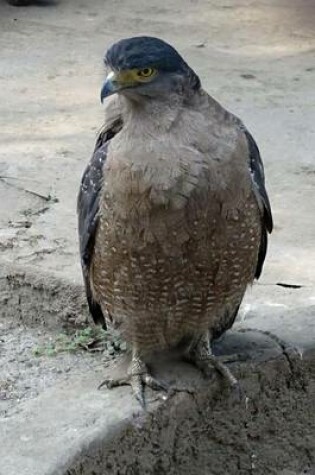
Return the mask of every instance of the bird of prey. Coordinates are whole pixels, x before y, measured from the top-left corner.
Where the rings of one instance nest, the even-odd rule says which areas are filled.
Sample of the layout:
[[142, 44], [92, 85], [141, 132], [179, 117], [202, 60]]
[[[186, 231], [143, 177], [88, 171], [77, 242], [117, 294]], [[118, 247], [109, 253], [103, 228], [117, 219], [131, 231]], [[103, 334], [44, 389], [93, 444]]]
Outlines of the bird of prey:
[[101, 101], [105, 100], [105, 124], [98, 137], [93, 155], [84, 173], [78, 198], [80, 252], [88, 304], [94, 321], [103, 325], [112, 324], [132, 347], [132, 361], [126, 377], [116, 381], [106, 380], [107, 386], [130, 383], [139, 402], [144, 404], [144, 387], [164, 388], [163, 384], [153, 377], [146, 364], [147, 356], [155, 351], [176, 347], [184, 342], [183, 353], [207, 374], [214, 366], [233, 386], [237, 382], [229, 369], [212, 355], [211, 342], [232, 326], [247, 287], [261, 274], [267, 248], [267, 233], [272, 232], [272, 214], [265, 186], [264, 169], [256, 143], [239, 118], [228, 112], [203, 89], [199, 78], [174, 48], [160, 39], [152, 37], [136, 37], [120, 40], [108, 49], [104, 61], [109, 71], [101, 92]]

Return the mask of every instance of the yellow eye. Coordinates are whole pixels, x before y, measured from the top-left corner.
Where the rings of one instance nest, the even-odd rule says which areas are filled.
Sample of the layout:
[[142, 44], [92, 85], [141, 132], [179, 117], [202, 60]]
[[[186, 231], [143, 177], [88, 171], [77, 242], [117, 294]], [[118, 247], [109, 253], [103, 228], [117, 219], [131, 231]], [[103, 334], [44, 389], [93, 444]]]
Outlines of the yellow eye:
[[145, 68], [137, 71], [137, 76], [140, 78], [146, 79], [152, 77], [156, 72], [156, 70], [152, 68]]

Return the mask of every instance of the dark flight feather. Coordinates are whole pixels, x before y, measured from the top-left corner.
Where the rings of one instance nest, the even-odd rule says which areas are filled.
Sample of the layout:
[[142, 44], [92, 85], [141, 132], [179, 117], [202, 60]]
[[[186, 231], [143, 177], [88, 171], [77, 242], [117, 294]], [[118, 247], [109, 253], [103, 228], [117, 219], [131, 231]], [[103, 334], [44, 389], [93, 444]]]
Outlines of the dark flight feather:
[[268, 240], [267, 232], [271, 234], [273, 227], [273, 222], [271, 208], [267, 192], [265, 186], [265, 179], [264, 168], [257, 144], [247, 129], [243, 126], [242, 128], [246, 137], [249, 149], [250, 171], [255, 188], [263, 205], [262, 222], [262, 229], [260, 246], [258, 256], [255, 278], [258, 279], [261, 274], [267, 250]]
[[110, 141], [121, 127], [121, 124], [115, 123], [110, 130], [102, 131], [98, 136], [93, 154], [90, 161], [83, 174], [77, 202], [80, 253], [83, 276], [89, 309], [95, 323], [100, 324], [106, 329], [106, 321], [100, 306], [94, 299], [90, 285], [90, 267], [93, 254], [96, 233], [99, 221], [99, 205], [101, 188], [103, 180], [103, 169], [107, 156], [108, 148]]

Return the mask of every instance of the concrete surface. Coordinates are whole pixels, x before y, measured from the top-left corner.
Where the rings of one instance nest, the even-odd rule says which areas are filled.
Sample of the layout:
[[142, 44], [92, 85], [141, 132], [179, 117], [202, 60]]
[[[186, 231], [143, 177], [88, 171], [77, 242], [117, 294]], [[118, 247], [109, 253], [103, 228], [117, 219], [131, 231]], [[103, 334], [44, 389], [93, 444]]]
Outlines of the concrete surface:
[[[230, 332], [225, 338], [226, 347], [239, 353], [244, 362], [233, 366], [233, 370], [240, 379], [248, 397], [247, 403], [236, 401], [216, 376], [210, 382], [203, 381], [198, 371], [186, 364], [168, 360], [155, 371], [167, 381], [190, 392], [179, 392], [164, 403], [150, 402], [148, 414], [139, 409], [129, 389], [97, 391], [96, 386], [101, 375], [97, 373], [73, 379], [48, 391], [20, 408], [19, 414], [1, 422], [0, 430], [1, 441], [0, 450], [0, 475], [26, 475], [179, 474], [254, 474], [280, 473], [285, 468], [295, 473], [313, 473], [315, 459], [314, 420], [315, 402], [314, 361], [305, 359], [303, 363], [296, 355], [289, 361], [275, 342], [259, 334], [250, 335]], [[104, 373], [118, 374], [121, 369], [117, 364]]]
[[[244, 337], [253, 342], [250, 357], [235, 368], [248, 390], [251, 402], [248, 411], [227, 407], [229, 398], [218, 396], [215, 381], [211, 390], [202, 384], [196, 401], [190, 395], [178, 394], [167, 405], [153, 406], [151, 415], [134, 417], [135, 408], [128, 389], [99, 393], [93, 389], [102, 376], [101, 370], [87, 374], [82, 370], [66, 382], [51, 388], [35, 399], [21, 403], [14, 415], [1, 419], [0, 475], [132, 473], [194, 473], [190, 464], [193, 459], [195, 473], [285, 474], [310, 473], [315, 462], [314, 400], [315, 280], [315, 161], [314, 157], [315, 91], [314, 33], [315, 5], [312, 0], [264, 0], [257, 2], [246, 0], [171, 0], [167, 3], [139, 0], [101, 1], [61, 0], [57, 2], [38, 2], [26, 8], [16, 8], [0, 2], [0, 203], [1, 318], [4, 323], [18, 320], [18, 325], [57, 328], [66, 321], [74, 323], [85, 319], [86, 311], [82, 298], [80, 270], [77, 249], [75, 203], [79, 180], [102, 122], [102, 108], [99, 102], [99, 90], [103, 78], [102, 55], [109, 44], [124, 36], [150, 34], [162, 37], [174, 44], [200, 75], [205, 88], [227, 107], [242, 118], [257, 140], [264, 160], [275, 224], [263, 277], [249, 292], [240, 314], [238, 326], [269, 330], [300, 349], [303, 361], [296, 359], [297, 373], [274, 341], [275, 352], [264, 349], [266, 343], [250, 332], [241, 336], [240, 345], [228, 339], [216, 351], [247, 353]], [[193, 382], [197, 376], [181, 365], [179, 372], [182, 381]], [[298, 287], [282, 287], [279, 282]]]

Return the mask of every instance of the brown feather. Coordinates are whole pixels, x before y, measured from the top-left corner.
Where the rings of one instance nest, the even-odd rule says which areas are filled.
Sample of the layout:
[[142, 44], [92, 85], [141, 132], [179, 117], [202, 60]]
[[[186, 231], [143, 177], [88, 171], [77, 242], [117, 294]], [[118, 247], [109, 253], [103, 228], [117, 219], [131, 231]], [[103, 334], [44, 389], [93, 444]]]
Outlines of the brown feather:
[[123, 99], [112, 101], [110, 107], [123, 116], [124, 126], [111, 141], [104, 170], [105, 177], [100, 202], [100, 220], [95, 240], [91, 277], [91, 286], [96, 300], [113, 319], [114, 325], [120, 329], [125, 338], [144, 352], [174, 346], [186, 337], [197, 335], [208, 329], [214, 337], [231, 326], [247, 286], [254, 278], [262, 230], [262, 222], [249, 171], [249, 155], [245, 137], [234, 118], [202, 90], [185, 107], [178, 102], [178, 97], [170, 98], [167, 103], [152, 102], [134, 109]]

